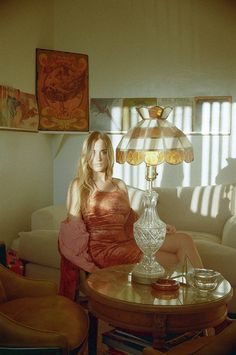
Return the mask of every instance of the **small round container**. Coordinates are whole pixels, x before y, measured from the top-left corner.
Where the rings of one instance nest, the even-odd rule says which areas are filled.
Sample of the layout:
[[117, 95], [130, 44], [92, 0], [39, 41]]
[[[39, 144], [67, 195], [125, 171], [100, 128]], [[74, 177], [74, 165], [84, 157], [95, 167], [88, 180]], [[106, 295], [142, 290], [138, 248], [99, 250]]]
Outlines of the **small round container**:
[[195, 287], [200, 290], [203, 291], [212, 291], [217, 287], [219, 282], [221, 278], [221, 274], [215, 270], [207, 269], [196, 268], [188, 274], [188, 280], [191, 286]]
[[179, 282], [175, 280], [169, 279], [159, 278], [156, 282], [152, 284], [153, 289], [155, 289], [157, 291], [173, 292], [178, 290], [180, 286]]

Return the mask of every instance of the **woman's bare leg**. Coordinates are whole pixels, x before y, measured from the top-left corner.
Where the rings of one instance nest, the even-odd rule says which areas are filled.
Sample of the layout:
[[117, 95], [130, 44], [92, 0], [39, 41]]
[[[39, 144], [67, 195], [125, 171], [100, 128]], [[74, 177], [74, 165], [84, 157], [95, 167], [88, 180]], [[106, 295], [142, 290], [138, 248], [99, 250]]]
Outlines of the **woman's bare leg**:
[[168, 252], [160, 250], [156, 253], [156, 258], [157, 260], [166, 270], [175, 268], [179, 261], [178, 256], [173, 253]]
[[171, 267], [175, 264], [179, 263], [184, 264], [185, 259], [186, 255], [194, 268], [202, 268], [203, 266], [202, 262], [193, 240], [188, 234], [178, 232], [173, 234], [166, 234], [165, 240], [162, 246], [156, 255], [158, 260], [163, 266], [167, 266]]

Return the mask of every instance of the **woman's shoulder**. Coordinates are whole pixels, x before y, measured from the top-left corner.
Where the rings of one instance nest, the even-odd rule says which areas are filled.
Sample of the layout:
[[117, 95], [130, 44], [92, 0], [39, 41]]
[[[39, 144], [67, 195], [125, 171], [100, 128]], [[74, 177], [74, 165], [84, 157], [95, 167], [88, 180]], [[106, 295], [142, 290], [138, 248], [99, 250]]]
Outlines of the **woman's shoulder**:
[[76, 178], [72, 178], [74, 179], [70, 182], [69, 187], [72, 189], [77, 189], [79, 184], [79, 178], [78, 177], [74, 177]]
[[74, 196], [72, 197], [78, 196], [79, 190], [79, 180], [76, 176], [70, 183], [68, 187], [67, 194], [67, 199], [71, 200], [72, 196]]
[[127, 194], [127, 187], [125, 183], [122, 179], [116, 178], [111, 179], [113, 180], [113, 183], [115, 183], [117, 187], [121, 190], [125, 191]]

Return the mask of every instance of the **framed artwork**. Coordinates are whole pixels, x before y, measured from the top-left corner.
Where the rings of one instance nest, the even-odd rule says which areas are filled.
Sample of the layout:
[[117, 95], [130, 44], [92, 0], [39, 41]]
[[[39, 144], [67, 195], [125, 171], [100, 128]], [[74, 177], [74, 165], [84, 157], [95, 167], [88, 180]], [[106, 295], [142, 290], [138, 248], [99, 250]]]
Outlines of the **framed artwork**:
[[89, 113], [88, 84], [88, 55], [58, 51], [36, 48], [36, 89], [39, 112], [39, 129], [50, 131], [88, 131], [89, 127]]
[[31, 131], [36, 132], [38, 131], [39, 119], [37, 103], [35, 95], [23, 92], [17, 89], [11, 87], [5, 86], [0, 86], [0, 129], [11, 130]]
[[201, 134], [230, 134], [231, 128], [232, 104], [232, 96], [200, 96], [195, 98], [194, 108], [193, 131]]
[[136, 107], [141, 106], [154, 106], [158, 103], [156, 98], [92, 98], [90, 104], [90, 131], [99, 130], [104, 131], [108, 133], [123, 133], [128, 131], [132, 127], [136, 125], [141, 118], [139, 116], [136, 110]]

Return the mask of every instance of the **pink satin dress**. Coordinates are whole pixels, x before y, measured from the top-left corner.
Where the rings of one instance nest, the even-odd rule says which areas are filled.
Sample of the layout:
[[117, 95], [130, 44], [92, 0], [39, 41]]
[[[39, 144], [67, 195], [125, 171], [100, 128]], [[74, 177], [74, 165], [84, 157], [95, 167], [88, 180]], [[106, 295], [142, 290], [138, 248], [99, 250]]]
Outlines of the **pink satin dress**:
[[141, 252], [134, 239], [133, 232], [133, 223], [138, 219], [138, 215], [130, 208], [130, 206], [127, 194], [123, 191], [117, 188], [117, 191], [108, 192], [97, 190], [93, 193], [89, 199], [87, 209], [82, 211], [84, 221], [90, 235], [89, 240], [89, 252], [94, 262], [98, 267], [102, 268], [115, 265], [136, 263], [140, 260]]

